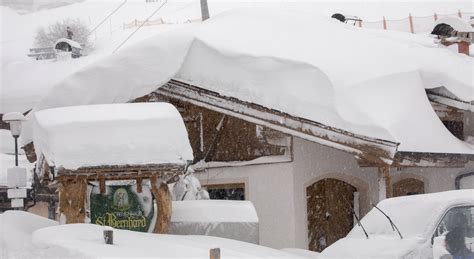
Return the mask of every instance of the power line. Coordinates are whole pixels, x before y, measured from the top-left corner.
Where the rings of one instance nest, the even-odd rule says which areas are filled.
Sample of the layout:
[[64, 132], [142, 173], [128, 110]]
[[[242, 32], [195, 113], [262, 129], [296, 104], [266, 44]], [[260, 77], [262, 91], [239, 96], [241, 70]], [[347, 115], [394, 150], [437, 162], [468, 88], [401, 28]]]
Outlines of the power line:
[[124, 5], [128, 0], [123, 1], [114, 11], [113, 11], [106, 17], [97, 25], [89, 32], [87, 36], [89, 36], [91, 34], [97, 29], [110, 17]]
[[145, 21], [134, 31], [123, 41], [121, 43], [112, 53], [113, 54], [119, 49], [123, 46], [122, 45], [126, 43], [133, 35], [149, 21], [166, 3], [167, 5], [168, 0], [166, 0], [163, 4], [158, 7]]

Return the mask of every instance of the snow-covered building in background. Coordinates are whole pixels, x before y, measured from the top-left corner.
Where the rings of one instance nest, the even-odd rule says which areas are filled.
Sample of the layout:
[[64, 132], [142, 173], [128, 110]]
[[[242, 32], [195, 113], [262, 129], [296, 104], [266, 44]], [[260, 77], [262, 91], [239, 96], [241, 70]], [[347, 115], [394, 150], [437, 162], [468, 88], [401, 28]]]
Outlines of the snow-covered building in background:
[[[254, 203], [259, 217], [260, 244], [278, 248], [297, 247], [320, 251], [348, 233], [354, 223], [352, 210], [361, 215], [367, 213], [372, 204], [386, 197], [473, 187], [474, 155], [474, 123], [473, 106], [474, 94], [472, 58], [441, 49], [428, 38], [403, 33], [360, 29], [302, 11], [275, 10], [271, 11], [240, 10], [219, 15], [203, 23], [159, 35], [121, 51], [72, 75], [57, 85], [36, 107], [31, 115], [40, 110], [63, 106], [108, 103], [166, 101], [177, 107], [185, 121], [194, 155], [198, 178], [213, 197], [250, 200]], [[30, 144], [35, 134], [27, 124], [22, 144]]]

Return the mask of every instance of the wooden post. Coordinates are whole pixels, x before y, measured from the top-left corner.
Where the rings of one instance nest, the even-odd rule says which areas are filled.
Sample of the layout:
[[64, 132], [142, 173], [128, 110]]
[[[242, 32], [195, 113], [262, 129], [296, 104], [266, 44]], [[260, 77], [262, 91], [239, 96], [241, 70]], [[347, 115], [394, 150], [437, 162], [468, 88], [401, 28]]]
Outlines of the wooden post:
[[461, 10], [458, 10], [458, 17], [461, 18], [462, 18], [462, 15]]
[[212, 248], [214, 249], [210, 249], [210, 259], [219, 259], [221, 258], [220, 253], [220, 248]]
[[87, 180], [81, 177], [75, 180], [70, 180], [62, 181], [59, 194], [59, 201], [60, 213], [65, 215], [67, 224], [76, 223], [84, 223], [85, 219], [85, 204], [87, 192]]
[[469, 48], [470, 43], [466, 41], [462, 40], [458, 43], [458, 52], [462, 54], [465, 54], [469, 56], [470, 54], [470, 46]]
[[103, 233], [105, 244], [108, 244], [113, 245], [113, 230], [104, 230]]
[[385, 16], [383, 16], [383, 29], [386, 30], [387, 30], [387, 22], [385, 18]]
[[142, 193], [142, 178], [137, 178], [136, 183], [137, 187], [137, 191], [138, 193]]
[[362, 21], [360, 19], [358, 22], [358, 26], [361, 27], [362, 27]]
[[150, 179], [152, 187], [152, 192], [155, 198], [157, 205], [158, 213], [157, 220], [155, 224], [154, 233], [167, 234], [169, 229], [169, 224], [171, 220], [172, 206], [172, 202], [171, 195], [168, 188], [167, 184], [163, 182], [160, 185], [157, 189], [157, 179], [155, 175]]
[[409, 18], [410, 32], [413, 33], [414, 33], [414, 29], [413, 20], [411, 13], [409, 14]]
[[105, 194], [106, 193], [106, 189], [105, 178], [100, 178], [99, 181], [99, 186], [100, 192], [101, 194]]
[[434, 13], [434, 21], [437, 21], [438, 19], [437, 13]]

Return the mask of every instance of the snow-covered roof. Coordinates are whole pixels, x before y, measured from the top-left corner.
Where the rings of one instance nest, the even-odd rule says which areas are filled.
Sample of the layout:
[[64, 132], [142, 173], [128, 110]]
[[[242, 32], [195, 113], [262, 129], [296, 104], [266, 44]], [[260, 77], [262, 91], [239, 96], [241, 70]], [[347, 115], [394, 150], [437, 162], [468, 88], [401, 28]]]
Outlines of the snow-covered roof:
[[443, 16], [445, 17], [442, 17], [436, 21], [435, 25], [441, 24], [442, 23], [450, 25], [455, 30], [461, 32], [474, 32], [474, 28], [470, 25], [470, 23], [461, 19], [462, 18], [447, 16]]
[[120, 104], [77, 106], [49, 109], [40, 111], [36, 113], [34, 124], [34, 138], [35, 148], [38, 155], [44, 155], [49, 165], [69, 169], [76, 169], [82, 167], [110, 165], [140, 165], [170, 163], [175, 164], [183, 164], [194, 158], [184, 123], [178, 111], [171, 104], [163, 103], [134, 103], [132, 104]]
[[210, 222], [259, 222], [258, 218], [254, 205], [249, 201], [240, 201], [218, 200], [193, 200], [191, 201], [177, 201], [173, 202], [173, 211], [171, 219], [171, 222], [203, 222], [201, 223]]
[[[461, 100], [474, 101], [474, 84], [472, 80], [474, 65], [471, 58], [438, 47], [421, 36], [393, 32], [361, 29], [337, 21], [300, 10], [252, 10], [244, 9], [221, 14], [201, 24], [192, 25], [184, 29], [161, 34], [119, 52], [72, 75], [57, 85], [37, 106], [35, 110], [61, 106], [119, 102], [126, 102], [149, 93], [173, 78], [191, 83], [226, 96], [230, 96], [357, 134], [401, 143], [398, 150], [403, 151], [443, 153], [474, 153], [474, 148], [454, 137], [442, 124], [427, 99], [425, 89], [444, 86]], [[23, 143], [31, 141], [31, 134], [25, 132]]]
[[70, 45], [71, 47], [79, 49], [82, 49], [81, 45], [77, 42], [66, 38], [61, 38], [56, 41], [55, 46], [59, 43], [64, 42]]

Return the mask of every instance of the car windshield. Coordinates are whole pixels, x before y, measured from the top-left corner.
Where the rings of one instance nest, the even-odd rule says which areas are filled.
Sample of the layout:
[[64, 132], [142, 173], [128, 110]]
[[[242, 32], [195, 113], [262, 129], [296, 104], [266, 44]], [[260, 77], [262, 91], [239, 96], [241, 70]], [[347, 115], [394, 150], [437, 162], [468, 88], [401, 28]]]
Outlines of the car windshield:
[[435, 231], [434, 236], [445, 235], [446, 244], [448, 249], [454, 254], [464, 251], [469, 250], [470, 252], [474, 252], [474, 228], [473, 224], [474, 218], [474, 206], [462, 206], [450, 209], [445, 215], [437, 227]]
[[[449, 207], [452, 198], [448, 197], [435, 197], [424, 195], [409, 196], [387, 199], [376, 205], [389, 216], [405, 238], [430, 238], [440, 218]], [[377, 235], [383, 235], [395, 238], [400, 238], [397, 232], [393, 230], [391, 225], [387, 218], [379, 211], [374, 208], [361, 220], [361, 222], [370, 236]], [[359, 226], [355, 226], [353, 230], [349, 233], [348, 237], [366, 237]]]

